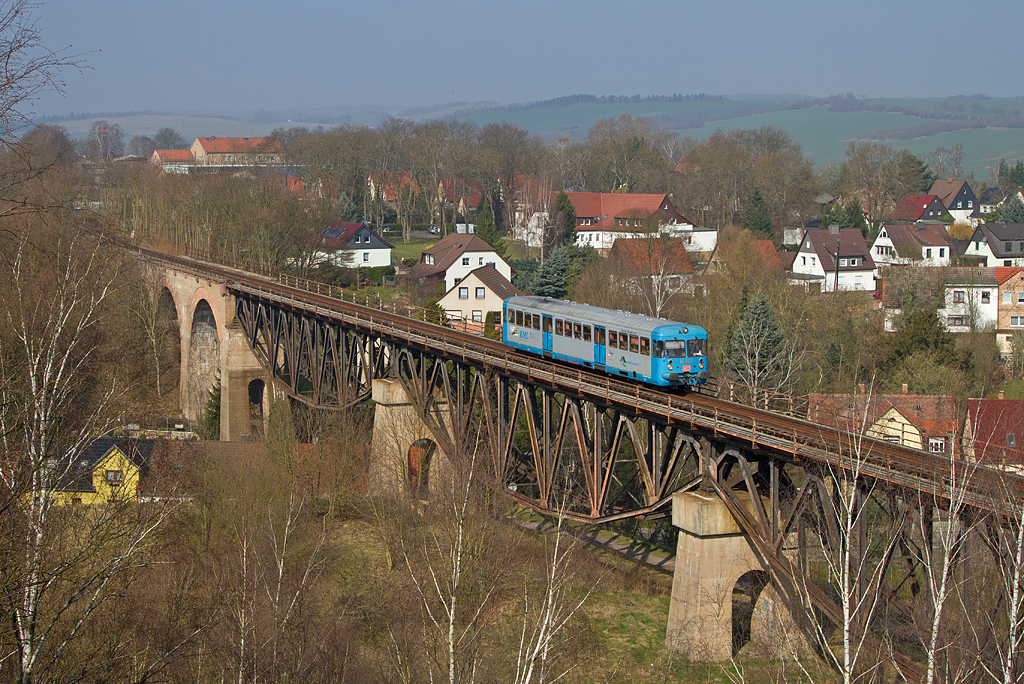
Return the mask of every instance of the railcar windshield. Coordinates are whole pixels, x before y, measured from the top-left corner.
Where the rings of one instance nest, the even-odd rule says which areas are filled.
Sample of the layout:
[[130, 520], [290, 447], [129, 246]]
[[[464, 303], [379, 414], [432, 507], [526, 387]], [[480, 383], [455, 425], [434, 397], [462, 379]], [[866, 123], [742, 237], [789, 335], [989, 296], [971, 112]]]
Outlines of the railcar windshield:
[[706, 340], [698, 338], [696, 339], [687, 340], [687, 346], [688, 356], [693, 357], [702, 357], [706, 355]]
[[663, 347], [660, 351], [657, 347], [662, 345], [660, 341], [656, 343], [656, 355], [665, 358], [682, 358], [686, 356], [686, 345], [685, 341], [668, 340], [663, 343]]

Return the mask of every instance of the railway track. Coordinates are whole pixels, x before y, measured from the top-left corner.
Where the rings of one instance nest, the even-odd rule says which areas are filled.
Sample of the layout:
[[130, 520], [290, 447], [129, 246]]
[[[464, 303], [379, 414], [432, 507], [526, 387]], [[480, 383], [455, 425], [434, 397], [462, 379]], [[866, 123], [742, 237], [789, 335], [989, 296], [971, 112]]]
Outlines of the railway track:
[[[631, 412], [686, 426], [709, 437], [738, 441], [756, 453], [761, 450], [807, 465], [859, 471], [860, 475], [942, 498], [949, 493], [950, 457], [877, 440], [832, 426], [810, 422], [800, 416], [800, 399], [790, 397], [788, 413], [771, 411], [722, 398], [720, 394], [732, 395], [735, 385], [713, 385], [705, 391], [676, 394], [511, 350], [497, 341], [405, 316], [397, 305], [392, 311], [338, 299], [339, 288], [289, 277], [286, 282], [203, 261], [132, 247], [142, 257], [224, 283], [229, 290], [245, 297], [258, 298], [310, 315], [341, 322], [388, 339], [398, 340], [446, 359], [458, 360], [483, 369], [497, 369], [511, 377], [544, 386]], [[975, 464], [963, 465], [972, 477], [966, 496], [967, 504], [981, 508], [992, 508], [993, 495], [1007, 488], [1024, 493], [1024, 481], [1019, 476]], [[774, 407], [780, 403], [777, 397], [764, 401]]]

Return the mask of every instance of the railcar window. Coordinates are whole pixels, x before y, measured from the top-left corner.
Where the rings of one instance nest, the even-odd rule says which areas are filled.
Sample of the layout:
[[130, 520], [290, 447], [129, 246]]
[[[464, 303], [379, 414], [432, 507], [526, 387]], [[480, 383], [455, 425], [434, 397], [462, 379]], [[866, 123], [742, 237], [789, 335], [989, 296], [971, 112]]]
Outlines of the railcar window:
[[628, 351], [628, 335], [623, 332], [619, 332], [619, 349], [624, 351]]
[[560, 319], [555, 319], [555, 333], [558, 337], [563, 335], [563, 321]]
[[587, 325], [583, 325], [583, 340], [587, 342], [591, 342], [591, 326]]
[[612, 348], [617, 348], [618, 344], [618, 335], [616, 331], [608, 331], [608, 345]]
[[605, 330], [602, 328], [595, 328], [595, 343], [599, 345], [605, 345]]
[[643, 336], [640, 340], [640, 354], [646, 356], [650, 356], [650, 350], [649, 339]]
[[515, 310], [515, 324], [520, 327], [523, 326], [523, 312], [520, 310]]
[[660, 340], [655, 340], [653, 344], [654, 354], [654, 358], [661, 358], [665, 356], [664, 349], [664, 342]]
[[639, 336], [629, 335], [629, 351], [635, 353], [639, 353]]
[[552, 318], [543, 318], [542, 321], [543, 332], [548, 333], [552, 333], [553, 329], [552, 322]]
[[702, 357], [706, 355], [706, 340], [702, 339], [692, 339], [687, 341], [687, 346], [688, 356], [693, 357]]
[[662, 356], [666, 358], [682, 358], [686, 356], [686, 343], [683, 341], [669, 340], [665, 342], [665, 349]]
[[532, 314], [532, 328], [535, 330], [540, 330], [541, 328], [540, 314]]
[[573, 335], [574, 339], [582, 339], [582, 325], [579, 323], [573, 323]]

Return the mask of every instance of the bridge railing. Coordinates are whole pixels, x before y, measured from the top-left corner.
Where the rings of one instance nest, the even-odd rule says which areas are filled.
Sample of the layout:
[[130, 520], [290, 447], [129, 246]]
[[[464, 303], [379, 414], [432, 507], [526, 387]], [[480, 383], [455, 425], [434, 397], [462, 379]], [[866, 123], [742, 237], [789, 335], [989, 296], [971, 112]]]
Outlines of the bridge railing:
[[484, 334], [483, 322], [449, 314], [441, 310], [417, 306], [407, 302], [384, 299], [373, 293], [359, 291], [302, 278], [286, 273], [278, 273], [277, 280], [280, 284], [315, 294], [422, 321], [431, 322], [453, 329], [480, 335]]

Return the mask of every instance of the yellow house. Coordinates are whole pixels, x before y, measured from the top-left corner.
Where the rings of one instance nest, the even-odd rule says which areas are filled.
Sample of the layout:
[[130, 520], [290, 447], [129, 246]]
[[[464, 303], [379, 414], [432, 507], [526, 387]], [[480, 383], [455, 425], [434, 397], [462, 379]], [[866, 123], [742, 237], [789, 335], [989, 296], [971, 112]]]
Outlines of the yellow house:
[[111, 501], [136, 501], [138, 496], [141, 471], [147, 467], [155, 443], [151, 440], [141, 440], [106, 438], [96, 438], [69, 465], [68, 470], [60, 475], [57, 486], [59, 493], [55, 498], [56, 505], [105, 503]]

